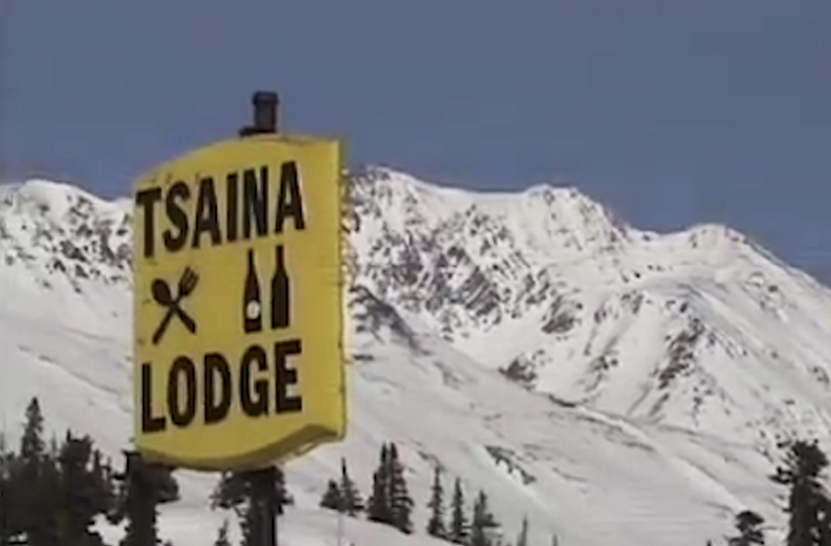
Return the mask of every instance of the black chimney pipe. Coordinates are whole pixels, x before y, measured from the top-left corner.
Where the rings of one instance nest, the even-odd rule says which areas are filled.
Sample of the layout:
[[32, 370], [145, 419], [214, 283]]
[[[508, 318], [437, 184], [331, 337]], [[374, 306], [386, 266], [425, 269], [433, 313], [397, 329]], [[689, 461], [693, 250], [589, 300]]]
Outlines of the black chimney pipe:
[[253, 115], [253, 125], [244, 127], [239, 130], [239, 136], [246, 136], [258, 134], [278, 133], [278, 112], [279, 98], [277, 93], [272, 91], [257, 91], [252, 95]]

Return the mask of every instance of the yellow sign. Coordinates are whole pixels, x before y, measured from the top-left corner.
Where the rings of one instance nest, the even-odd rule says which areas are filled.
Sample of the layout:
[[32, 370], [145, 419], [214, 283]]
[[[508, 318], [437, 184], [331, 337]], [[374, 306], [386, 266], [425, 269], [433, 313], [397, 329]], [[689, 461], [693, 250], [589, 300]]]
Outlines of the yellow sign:
[[260, 135], [225, 141], [201, 148], [158, 167], [137, 180], [134, 196], [134, 324], [135, 444], [148, 459], [181, 467], [208, 470], [254, 469], [343, 437], [346, 428], [342, 305], [340, 145], [337, 141], [270, 135]]

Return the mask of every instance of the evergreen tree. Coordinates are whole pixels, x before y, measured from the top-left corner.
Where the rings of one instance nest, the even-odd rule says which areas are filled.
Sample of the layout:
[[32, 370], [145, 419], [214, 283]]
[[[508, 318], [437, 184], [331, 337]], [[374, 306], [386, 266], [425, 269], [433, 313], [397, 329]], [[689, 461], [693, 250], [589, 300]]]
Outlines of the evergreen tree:
[[[10, 490], [6, 478], [0, 474], [0, 546], [7, 546], [11, 535], [9, 515], [11, 509], [10, 494]], [[0, 473], [4, 470], [0, 467]]]
[[354, 517], [365, 509], [363, 500], [354, 482], [350, 477], [348, 473], [345, 458], [341, 458], [341, 477], [339, 487], [340, 500], [342, 504], [340, 509], [348, 515]]
[[46, 450], [43, 438], [43, 432], [44, 420], [37, 397], [34, 397], [27, 407], [25, 414], [25, 424], [20, 446], [20, 459], [30, 465], [36, 466], [43, 458]]
[[285, 506], [294, 506], [294, 498], [289, 491], [286, 484], [285, 475], [281, 467], [277, 466], [275, 474], [275, 490], [277, 502], [277, 515], [283, 515]]
[[444, 502], [444, 495], [441, 477], [441, 471], [438, 465], [434, 468], [434, 478], [431, 490], [431, 496], [428, 505], [430, 512], [430, 517], [427, 524], [428, 535], [443, 539], [447, 537], [447, 530], [445, 525]]
[[37, 511], [34, 515], [37, 521], [37, 526], [27, 531], [29, 546], [57, 546], [62, 543], [65, 538], [65, 515], [61, 510], [60, 502], [62, 495], [61, 479], [60, 470], [55, 459], [50, 455], [42, 461], [36, 486], [31, 489], [35, 499], [33, 505]]
[[758, 514], [749, 510], [745, 510], [736, 515], [735, 524], [739, 536], [728, 538], [728, 546], [751, 546], [755, 544], [760, 545], [764, 545], [764, 535], [761, 527], [765, 520]]
[[20, 444], [20, 455], [10, 453], [0, 444], [0, 545], [5, 546], [13, 540], [24, 539], [30, 546], [101, 546], [102, 538], [92, 529], [96, 515], [109, 513], [113, 507], [113, 494], [111, 477], [89, 437], [76, 438], [68, 431], [62, 444], [54, 438], [48, 449], [43, 439], [44, 419], [37, 399], [33, 399], [27, 407], [24, 428]]
[[[248, 474], [244, 472], [227, 472], [222, 474], [218, 483], [211, 496], [211, 508], [221, 508], [233, 510], [239, 519], [243, 537], [243, 546], [249, 545], [252, 539], [254, 519], [254, 515], [251, 509], [253, 486]], [[284, 514], [284, 506], [293, 504], [294, 500], [286, 486], [284, 473], [279, 467], [275, 467], [273, 497], [275, 504], [275, 510], [278, 516]]]
[[59, 495], [59, 477], [55, 460], [48, 456], [43, 438], [44, 420], [37, 397], [33, 398], [28, 405], [25, 412], [25, 419], [18, 457], [11, 470], [10, 478], [13, 501], [17, 508], [17, 532], [25, 534], [30, 546], [55, 546], [59, 541], [56, 501]]
[[379, 464], [373, 475], [372, 491], [367, 506], [367, 517], [370, 521], [387, 524], [392, 524], [393, 520], [392, 515], [390, 492], [390, 477], [389, 450], [386, 444], [382, 444], [380, 452]]
[[328, 482], [326, 491], [321, 499], [319, 506], [322, 508], [333, 510], [342, 510], [342, 502], [340, 489], [336, 481], [330, 479]]
[[822, 472], [828, 465], [828, 459], [815, 442], [799, 440], [788, 445], [784, 461], [771, 478], [775, 483], [787, 486], [789, 490], [787, 506], [785, 510], [789, 517], [789, 528], [786, 542], [787, 546], [814, 546], [820, 543], [821, 536], [826, 534], [821, 532], [821, 524], [827, 501], [819, 477]]
[[454, 543], [459, 544], [466, 544], [469, 532], [469, 526], [464, 509], [464, 497], [460, 479], [456, 478], [454, 485], [454, 490], [451, 502], [451, 518], [449, 532], [449, 540]]
[[114, 473], [108, 460], [104, 462], [101, 452], [95, 448], [92, 452], [91, 466], [88, 477], [90, 490], [94, 491], [96, 514], [105, 515], [112, 513], [116, 506], [117, 500], [114, 476]]
[[128, 523], [120, 546], [146, 546], [158, 544], [157, 523], [159, 505], [176, 501], [179, 497], [179, 489], [171, 468], [146, 463], [137, 452], [127, 452], [124, 472], [113, 475], [118, 483], [116, 505], [110, 519], [114, 523], [120, 523], [125, 517]]
[[484, 491], [480, 491], [474, 503], [471, 525], [470, 546], [490, 546], [492, 542], [491, 539], [491, 533], [498, 525], [489, 509], [488, 504], [487, 497]]
[[[218, 483], [211, 495], [211, 502], [212, 508], [233, 509], [239, 517], [243, 517], [247, 501], [251, 493], [251, 487], [245, 472], [223, 472]], [[277, 502], [277, 515], [283, 515], [283, 506], [294, 505], [294, 499], [288, 490], [285, 481], [285, 475], [281, 468], [276, 467], [274, 489]]]
[[527, 516], [524, 516], [522, 522], [522, 527], [517, 539], [516, 546], [528, 546], [528, 521]]
[[245, 501], [248, 493], [248, 485], [244, 479], [242, 474], [234, 472], [222, 472], [220, 478], [210, 496], [211, 506], [212, 509], [220, 508], [233, 510], [238, 517], [242, 517], [241, 506]]
[[821, 499], [819, 528], [819, 540], [818, 542], [819, 546], [831, 546], [831, 502], [826, 498]]
[[399, 458], [398, 452], [395, 443], [391, 443], [389, 447], [389, 471], [390, 481], [389, 485], [390, 489], [389, 493], [392, 521], [392, 525], [404, 533], [408, 534], [412, 533], [413, 529], [411, 518], [412, 511], [414, 504], [413, 500], [409, 494], [405, 476], [404, 475], [404, 467]]
[[60, 500], [63, 516], [61, 520], [61, 537], [70, 544], [79, 546], [103, 544], [100, 535], [91, 530], [97, 515], [109, 513], [113, 509], [114, 497], [113, 487], [107, 472], [100, 460], [100, 453], [94, 450], [92, 441], [89, 437], [75, 438], [68, 430], [65, 440], [60, 449], [59, 462], [62, 496]]
[[211, 496], [211, 509], [221, 508], [232, 510], [237, 516], [242, 534], [242, 545], [248, 544], [250, 537], [250, 531], [253, 517], [250, 500], [251, 486], [244, 473], [232, 472], [223, 472]]
[[11, 470], [14, 463], [14, 454], [8, 450], [4, 434], [0, 433], [0, 546], [7, 546], [11, 538], [15, 534], [14, 516], [14, 503], [12, 499], [11, 476]]
[[229, 537], [229, 523], [227, 517], [223, 522], [220, 528], [219, 527], [217, 538], [214, 543], [214, 546], [232, 546]]

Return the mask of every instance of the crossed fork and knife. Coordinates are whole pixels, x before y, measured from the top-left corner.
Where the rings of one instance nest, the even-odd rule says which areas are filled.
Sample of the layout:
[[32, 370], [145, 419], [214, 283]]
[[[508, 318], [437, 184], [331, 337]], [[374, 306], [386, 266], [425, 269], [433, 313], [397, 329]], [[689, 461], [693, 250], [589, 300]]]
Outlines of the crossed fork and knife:
[[175, 299], [168, 283], [162, 279], [156, 279], [152, 282], [151, 291], [156, 302], [168, 310], [151, 338], [154, 345], [158, 344], [174, 316], [178, 317], [186, 328], [192, 333], [196, 333], [196, 324], [194, 320], [181, 306], [181, 302], [191, 294], [197, 285], [199, 277], [190, 267], [186, 267], [179, 280]]

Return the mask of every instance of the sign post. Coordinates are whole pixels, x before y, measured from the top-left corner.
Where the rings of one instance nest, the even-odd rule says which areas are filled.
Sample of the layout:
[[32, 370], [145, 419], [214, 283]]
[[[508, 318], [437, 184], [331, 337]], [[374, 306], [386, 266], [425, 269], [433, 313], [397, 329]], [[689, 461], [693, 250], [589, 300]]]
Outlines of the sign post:
[[274, 546], [274, 464], [305, 453], [320, 444], [343, 440], [346, 424], [346, 399], [343, 340], [345, 310], [343, 306], [341, 145], [338, 140], [277, 133], [277, 94], [257, 91], [254, 95], [254, 124], [240, 130], [237, 137], [199, 148], [150, 170], [137, 180], [134, 190], [134, 358], [135, 445], [147, 462], [197, 470], [243, 472], [249, 480], [263, 546]]
[[[250, 484], [251, 499], [250, 510], [254, 511], [249, 532], [254, 533], [253, 543], [262, 546], [278, 546], [277, 516], [279, 499], [275, 498], [276, 473], [273, 465], [262, 469], [248, 470], [242, 478]], [[254, 94], [252, 101], [254, 109], [254, 125], [240, 128], [239, 133], [240, 138], [258, 134], [277, 133], [277, 109], [279, 98], [275, 93], [258, 92]], [[249, 330], [249, 317], [246, 315], [246, 330]]]

